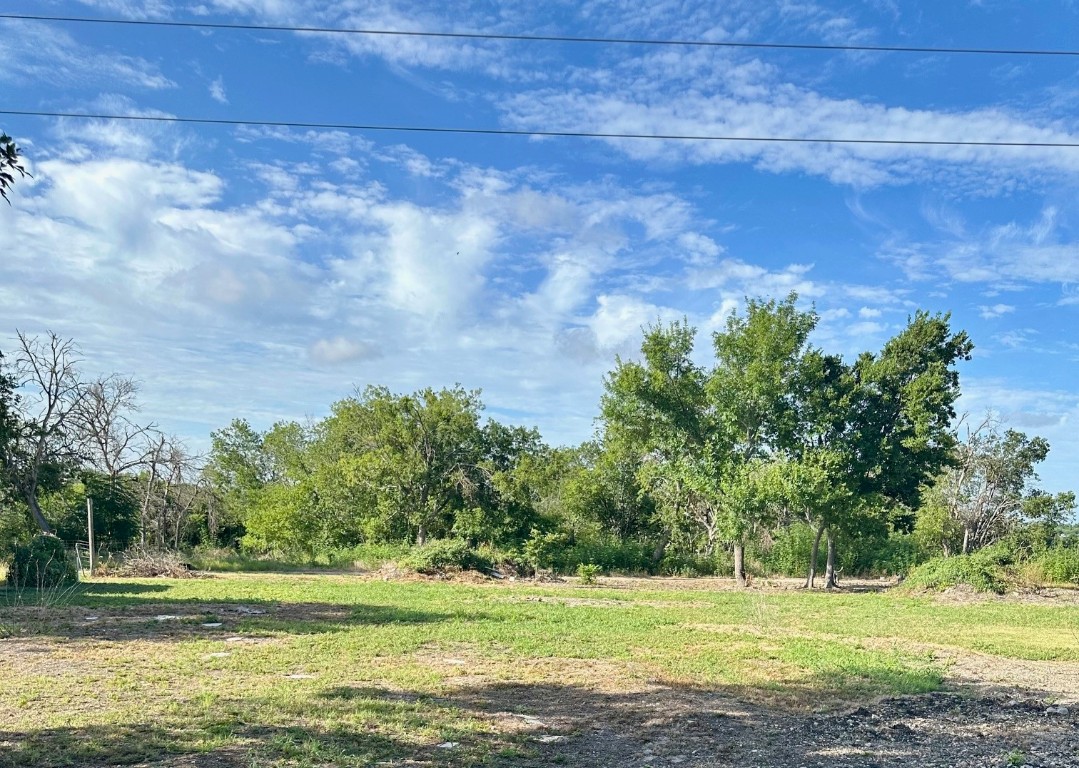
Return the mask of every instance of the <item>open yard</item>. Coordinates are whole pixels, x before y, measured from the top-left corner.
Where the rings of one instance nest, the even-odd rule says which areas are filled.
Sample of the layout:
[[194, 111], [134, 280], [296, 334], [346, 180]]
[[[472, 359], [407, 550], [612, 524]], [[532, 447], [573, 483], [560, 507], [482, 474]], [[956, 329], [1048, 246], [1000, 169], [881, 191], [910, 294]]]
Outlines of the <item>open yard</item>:
[[1074, 592], [1027, 598], [913, 597], [890, 592], [808, 593], [768, 586], [737, 592], [716, 581], [600, 579], [600, 584], [410, 580], [353, 575], [241, 574], [182, 580], [100, 580], [43, 605], [1, 594], [0, 745], [0, 766], [99, 766], [119, 764], [166, 766], [744, 766], [1079, 766], [1079, 597]]

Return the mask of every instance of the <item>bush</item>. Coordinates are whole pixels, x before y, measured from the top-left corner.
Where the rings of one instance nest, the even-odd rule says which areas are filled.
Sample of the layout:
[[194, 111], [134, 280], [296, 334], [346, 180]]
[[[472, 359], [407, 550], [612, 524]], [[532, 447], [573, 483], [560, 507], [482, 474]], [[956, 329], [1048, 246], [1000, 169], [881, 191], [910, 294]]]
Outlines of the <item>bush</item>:
[[77, 571], [70, 559], [65, 542], [54, 536], [40, 535], [31, 540], [29, 544], [16, 547], [8, 567], [8, 584], [17, 588], [32, 588], [37, 589], [50, 588], [77, 581]]
[[1040, 567], [1046, 581], [1057, 584], [1079, 584], [1079, 547], [1068, 547], [1058, 546], [1046, 550], [1032, 561]]
[[1003, 593], [1007, 589], [1009, 578], [1004, 566], [1011, 564], [1009, 555], [992, 547], [972, 554], [935, 558], [912, 570], [906, 582], [908, 587], [934, 590], [963, 585], [968, 586], [979, 592]]
[[421, 573], [432, 574], [454, 571], [473, 570], [483, 572], [489, 571], [492, 566], [491, 562], [469, 546], [465, 541], [456, 539], [444, 539], [430, 542], [415, 548], [400, 562], [401, 567]]
[[[815, 529], [807, 524], [799, 522], [790, 525], [775, 532], [770, 548], [757, 553], [763, 570], [767, 575], [790, 576], [804, 576], [807, 572], [812, 546], [816, 533]], [[823, 573], [826, 553], [825, 542], [823, 536], [818, 554], [817, 571]]]
[[852, 555], [844, 565], [844, 571], [852, 575], [875, 576], [906, 574], [913, 568], [926, 560], [926, 556], [918, 542], [912, 534], [893, 533], [882, 539], [854, 539], [849, 545], [852, 549]]
[[615, 537], [599, 537], [595, 538], [579, 539], [557, 556], [555, 566], [560, 572], [571, 573], [579, 566], [593, 564], [600, 566], [602, 570], [635, 573], [648, 572], [651, 567], [651, 546], [640, 542], [619, 540]]
[[544, 533], [534, 529], [530, 537], [523, 545], [522, 559], [526, 565], [535, 570], [549, 570], [559, 573], [574, 573], [578, 566], [592, 564], [600, 566], [601, 570], [635, 573], [648, 572], [651, 568], [651, 547], [645, 543], [632, 540], [626, 541], [613, 536], [591, 536], [574, 540], [564, 533]]
[[659, 574], [682, 577], [696, 577], [720, 575], [730, 576], [733, 572], [733, 553], [721, 548], [711, 555], [697, 554], [671, 553], [667, 554], [660, 563], [658, 570]]
[[602, 568], [594, 564], [578, 564], [577, 574], [580, 579], [580, 583], [588, 585], [594, 584], [598, 575], [602, 572]]
[[528, 540], [524, 543], [523, 550], [524, 561], [535, 570], [553, 569], [560, 565], [564, 564], [564, 552], [569, 546], [569, 536], [563, 533], [546, 533], [533, 529]]

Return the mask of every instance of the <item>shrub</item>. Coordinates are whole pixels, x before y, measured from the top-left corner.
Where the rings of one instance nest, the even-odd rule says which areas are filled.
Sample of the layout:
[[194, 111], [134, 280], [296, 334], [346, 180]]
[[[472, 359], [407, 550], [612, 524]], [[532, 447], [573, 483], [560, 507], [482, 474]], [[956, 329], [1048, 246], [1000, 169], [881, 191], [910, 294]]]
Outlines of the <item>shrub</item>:
[[489, 571], [492, 566], [491, 562], [469, 546], [465, 541], [456, 539], [444, 539], [430, 542], [413, 549], [399, 564], [404, 568], [426, 574], [435, 574], [450, 571], [472, 570], [484, 572]]
[[595, 583], [597, 576], [603, 571], [600, 566], [593, 564], [578, 564], [577, 573], [581, 584], [590, 585]]
[[1044, 550], [1034, 561], [1041, 569], [1047, 582], [1061, 584], [1067, 583], [1079, 584], [1079, 547], [1068, 547], [1059, 546]]
[[[796, 576], [804, 576], [807, 570], [816, 530], [804, 523], [798, 522], [775, 532], [770, 547], [757, 553], [764, 571], [767, 575]], [[823, 538], [818, 553], [817, 571], [824, 572], [826, 549]]]
[[721, 548], [711, 555], [682, 553], [668, 553], [659, 564], [658, 572], [662, 575], [685, 577], [695, 577], [721, 575], [729, 575], [733, 573], [733, 557], [732, 553]]
[[988, 548], [972, 554], [935, 558], [912, 570], [906, 582], [909, 588], [940, 589], [962, 585], [968, 586], [979, 592], [1003, 593], [1008, 585], [1008, 576], [1004, 567], [1010, 563], [1006, 554], [992, 548]]
[[592, 564], [600, 566], [602, 570], [638, 573], [648, 571], [651, 566], [651, 546], [637, 541], [623, 541], [613, 537], [601, 537], [579, 539], [560, 553], [555, 562], [556, 569], [563, 572], [574, 572], [578, 566]]
[[39, 589], [50, 588], [77, 581], [77, 571], [70, 559], [65, 542], [54, 536], [40, 535], [32, 539], [29, 544], [16, 547], [9, 565], [7, 577], [9, 585], [18, 588], [30, 588]]
[[523, 553], [526, 563], [536, 570], [556, 568], [564, 559], [563, 552], [569, 547], [569, 537], [563, 533], [544, 533], [533, 529], [529, 538], [524, 544]]

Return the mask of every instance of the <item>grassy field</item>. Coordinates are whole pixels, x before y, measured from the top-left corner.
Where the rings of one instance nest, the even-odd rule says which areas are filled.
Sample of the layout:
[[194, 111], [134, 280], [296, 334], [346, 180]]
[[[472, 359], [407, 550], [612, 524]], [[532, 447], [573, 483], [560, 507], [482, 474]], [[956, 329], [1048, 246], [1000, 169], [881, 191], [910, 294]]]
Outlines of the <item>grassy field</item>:
[[882, 695], [932, 692], [945, 684], [949, 659], [972, 651], [999, 660], [1079, 662], [1079, 605], [992, 600], [951, 603], [896, 594], [829, 594], [817, 592], [709, 590], [662, 580], [594, 586], [385, 580], [342, 575], [238, 574], [186, 580], [100, 580], [37, 606], [33, 595], [0, 595], [0, 650], [0, 766], [150, 764], [216, 766], [265, 765], [555, 765], [566, 759], [546, 751], [592, 716], [646, 705], [658, 692], [726, 697], [753, 707], [792, 712], [863, 702]]

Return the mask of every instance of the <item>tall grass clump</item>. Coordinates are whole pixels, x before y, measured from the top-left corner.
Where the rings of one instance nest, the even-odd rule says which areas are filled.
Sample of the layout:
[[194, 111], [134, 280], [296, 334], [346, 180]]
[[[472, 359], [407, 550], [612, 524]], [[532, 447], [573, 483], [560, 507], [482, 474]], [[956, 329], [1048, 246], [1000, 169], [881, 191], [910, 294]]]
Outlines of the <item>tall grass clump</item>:
[[1034, 558], [1033, 562], [1039, 567], [1046, 582], [1056, 584], [1072, 584], [1079, 585], [1079, 546], [1066, 547], [1062, 545], [1045, 550]]

